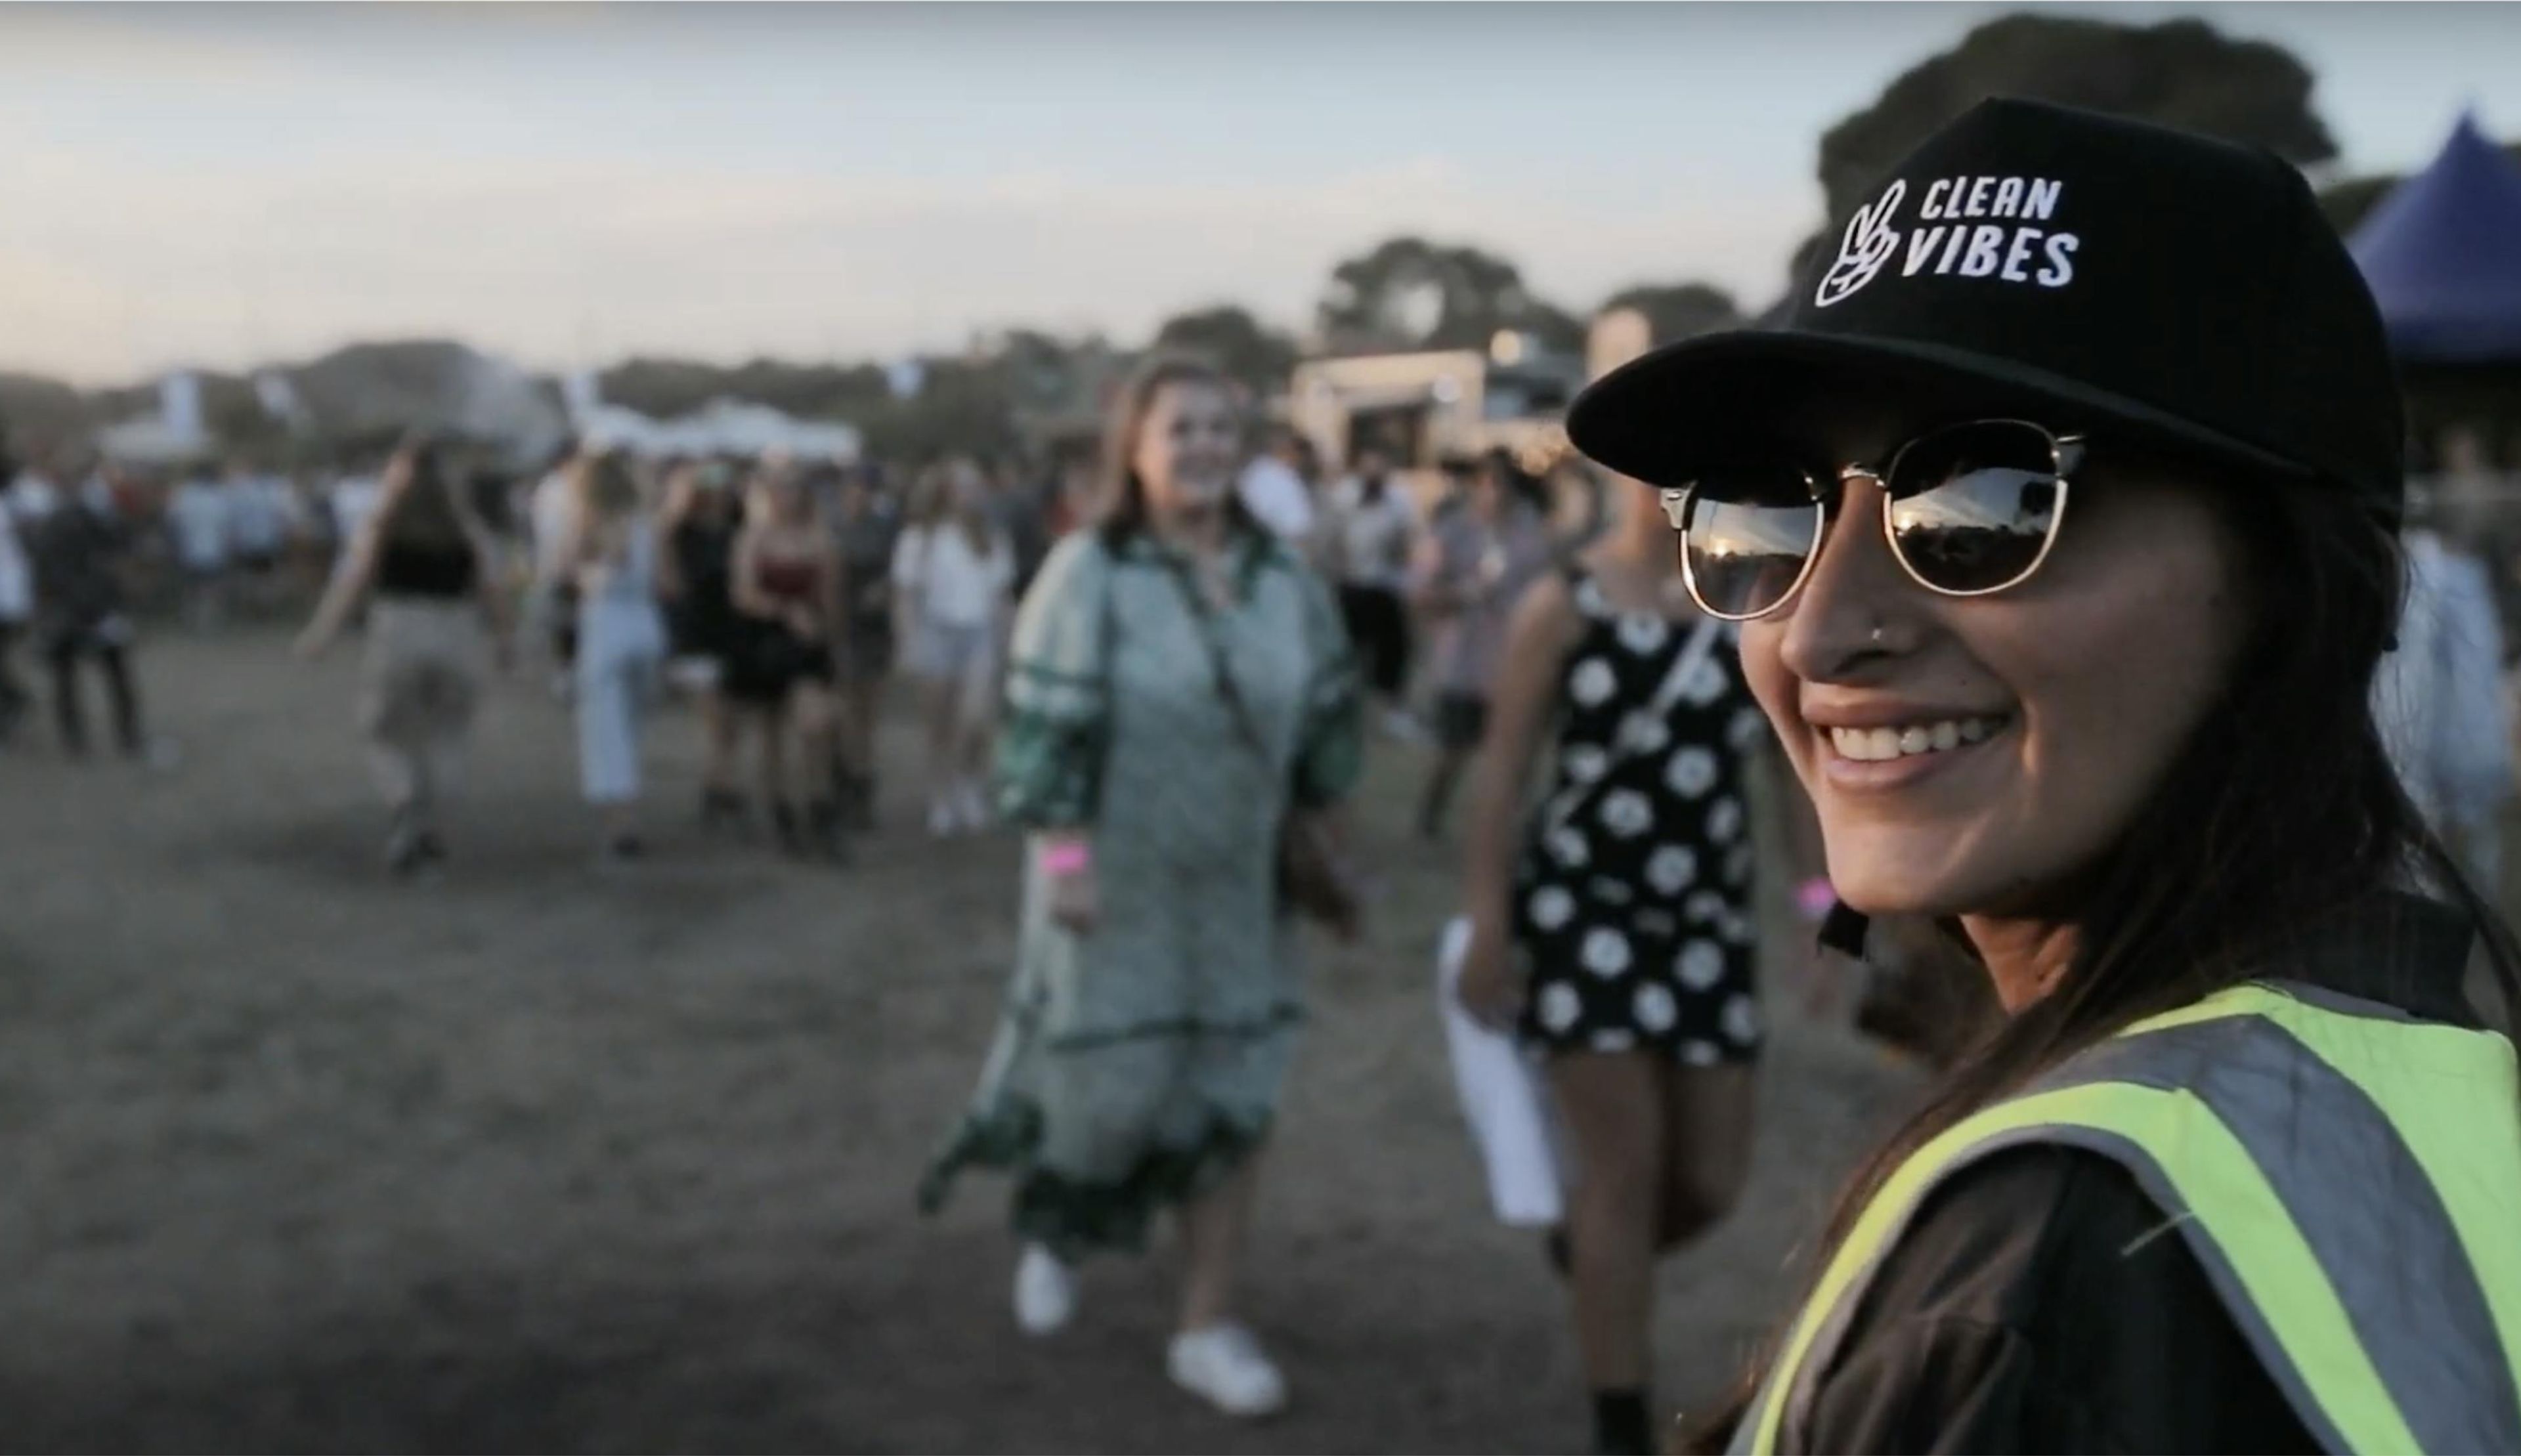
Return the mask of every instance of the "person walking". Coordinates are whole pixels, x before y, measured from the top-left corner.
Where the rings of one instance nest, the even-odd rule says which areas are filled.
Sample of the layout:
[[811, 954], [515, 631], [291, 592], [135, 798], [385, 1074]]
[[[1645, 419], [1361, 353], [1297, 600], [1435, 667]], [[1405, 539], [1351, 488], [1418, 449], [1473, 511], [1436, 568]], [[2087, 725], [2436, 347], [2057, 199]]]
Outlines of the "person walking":
[[1167, 1367], [1174, 1383], [1233, 1416], [1263, 1416], [1286, 1403], [1286, 1379], [1236, 1315], [1235, 1286], [1260, 1168], [1303, 1009], [1297, 929], [1280, 904], [1277, 871], [1282, 832], [1335, 831], [1326, 816], [1353, 788], [1361, 754], [1360, 693], [1327, 586], [1249, 519], [1233, 495], [1241, 425], [1229, 383], [1202, 365], [1158, 355], [1122, 390], [1106, 449], [1106, 513], [1101, 526], [1066, 537], [1050, 555], [1016, 622], [1006, 728], [996, 755], [999, 808], [1030, 832], [1018, 969], [980, 1090], [920, 1190], [924, 1208], [940, 1207], [960, 1169], [987, 1164], [1015, 1175], [1016, 1314], [1024, 1330], [1046, 1335], [1071, 1319], [1077, 1297], [1077, 1264], [1095, 1251], [1138, 1249], [1159, 1213], [1176, 1211], [1188, 1263]]
[[892, 571], [911, 671], [920, 684], [927, 748], [928, 828], [939, 837], [983, 829], [989, 818], [982, 779], [1010, 588], [1015, 578], [1015, 553], [991, 521], [985, 478], [966, 460], [948, 463], [924, 484], [925, 508], [898, 539]]
[[1741, 621], [1744, 672], [1816, 808], [1839, 906], [1833, 939], [1856, 948], [1866, 917], [1929, 917], [1980, 963], [2001, 1011], [1849, 1184], [1796, 1313], [1737, 1400], [1710, 1412], [1694, 1441], [1748, 1452], [2521, 1450], [2521, 1272], [2507, 1232], [2521, 1204], [2521, 1117], [2509, 1010], [2521, 1001], [2521, 949], [2407, 799], [2373, 713], [2371, 682], [2397, 618], [2404, 457], [2399, 392], [2374, 301], [2299, 170], [2266, 151], [2035, 102], [1995, 99], [1974, 106], [1890, 169], [1770, 330], [1708, 335], [1648, 355], [1594, 384], [1571, 408], [1569, 436], [1591, 460], [1666, 492], [1687, 581], [1705, 611]]
[[226, 615], [228, 581], [232, 551], [229, 489], [205, 464], [188, 470], [167, 500], [165, 518], [183, 586], [183, 609], [186, 624], [197, 632], [219, 625]]
[[1421, 796], [1418, 823], [1422, 839], [1439, 840], [1461, 774], [1485, 739], [1490, 694], [1511, 614], [1526, 589], [1548, 570], [1558, 551], [1548, 521], [1546, 485], [1500, 449], [1481, 459], [1469, 474], [1460, 498], [1435, 522], [1422, 546], [1413, 583], [1413, 604], [1433, 627], [1432, 663], [1436, 678], [1436, 731], [1438, 755]]
[[747, 816], [745, 796], [736, 787], [737, 712], [729, 697], [729, 685], [746, 643], [746, 627], [732, 598], [734, 553], [743, 521], [731, 471], [720, 462], [683, 461], [670, 468], [657, 524], [666, 546], [657, 559], [659, 592], [668, 605], [674, 655], [696, 665], [705, 747], [700, 816], [704, 829], [743, 826]]
[[384, 858], [390, 872], [404, 876], [446, 859], [443, 807], [457, 787], [479, 703], [485, 659], [509, 659], [507, 612], [494, 569], [496, 548], [436, 441], [423, 434], [405, 441], [387, 466], [374, 502], [296, 647], [299, 657], [310, 661], [323, 657], [363, 602], [369, 602], [358, 717], [390, 819]]
[[[27, 546], [33, 569], [36, 637], [51, 677], [58, 739], [66, 754], [84, 757], [89, 748], [80, 682], [80, 665], [92, 664], [104, 681], [111, 702], [117, 743], [125, 758], [165, 766], [172, 758], [163, 746], [153, 746], [145, 730], [132, 660], [136, 631], [128, 610], [126, 584], [132, 534], [98, 479], [76, 490], [62, 489], [50, 498], [28, 497], [42, 511], [27, 523]], [[76, 471], [56, 471], [61, 480], [76, 479]]]
[[[1458, 987], [1466, 1009], [1538, 1049], [1574, 1154], [1567, 1227], [1553, 1251], [1568, 1271], [1575, 1334], [1592, 1403], [1596, 1451], [1654, 1451], [1649, 1386], [1655, 1260], [1702, 1235], [1733, 1207], [1750, 1165], [1755, 1061], [1764, 1040], [1755, 964], [1754, 852], [1746, 804], [1747, 751], [1764, 731], [1723, 625], [1691, 607], [1654, 500], [1637, 491], [1604, 538], [1526, 591], [1501, 643], [1465, 868], [1471, 933]], [[1525, 788], [1545, 746], [1552, 763], [1548, 796], [1527, 824]]]
[[[742, 618], [742, 646], [730, 664], [727, 697], [756, 731], [760, 792], [786, 852], [845, 858], [844, 825], [831, 776], [834, 759], [835, 643], [845, 588], [839, 554], [801, 476], [785, 462], [766, 462], [755, 477], [744, 525], [736, 541], [730, 597]], [[802, 813], [792, 782], [792, 763], [809, 786]]]
[[655, 520], [645, 511], [639, 482], [620, 453], [582, 454], [573, 467], [576, 501], [570, 518], [573, 538], [568, 545], [577, 615], [574, 707], [578, 732], [582, 792], [604, 818], [603, 857], [607, 863], [627, 862], [644, 854], [636, 818], [643, 778], [641, 770], [642, 722], [660, 691], [667, 640], [658, 596], [660, 545]]
[[1414, 648], [1407, 600], [1408, 574], [1419, 528], [1415, 510], [1382, 453], [1371, 450], [1359, 454], [1355, 473], [1336, 485], [1331, 497], [1328, 553], [1339, 586], [1339, 599], [1349, 637], [1354, 643], [1370, 686], [1382, 708], [1382, 730], [1395, 740], [1415, 741], [1424, 736], [1405, 705]]

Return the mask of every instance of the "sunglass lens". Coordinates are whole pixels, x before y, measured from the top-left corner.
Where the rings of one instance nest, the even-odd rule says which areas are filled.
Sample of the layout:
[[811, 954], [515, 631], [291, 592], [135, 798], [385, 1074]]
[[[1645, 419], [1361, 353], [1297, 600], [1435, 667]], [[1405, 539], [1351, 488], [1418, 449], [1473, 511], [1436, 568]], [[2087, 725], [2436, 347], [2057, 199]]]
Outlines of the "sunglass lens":
[[2038, 565], [2056, 525], [2062, 496], [2054, 442], [2043, 431], [2026, 424], [1985, 423], [1955, 427], [1919, 439], [1902, 453], [1888, 480], [1890, 534], [1903, 562], [1926, 584], [1952, 593], [1987, 593], [2018, 583]]
[[1797, 470], [1731, 471], [1694, 486], [1681, 531], [1682, 562], [1692, 594], [1706, 612], [1728, 618], [1751, 618], [1777, 608], [1801, 578], [1819, 538], [1823, 517], [1807, 477]]

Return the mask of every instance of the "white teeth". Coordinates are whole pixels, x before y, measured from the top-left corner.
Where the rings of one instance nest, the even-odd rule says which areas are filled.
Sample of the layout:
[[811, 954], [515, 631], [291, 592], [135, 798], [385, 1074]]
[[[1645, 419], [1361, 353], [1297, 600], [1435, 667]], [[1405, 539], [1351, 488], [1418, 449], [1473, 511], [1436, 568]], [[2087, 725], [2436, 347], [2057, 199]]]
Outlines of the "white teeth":
[[1856, 761], [1890, 761], [1900, 757], [1950, 751], [1965, 744], [1983, 743], [2003, 727], [2001, 718], [1974, 717], [1894, 728], [1831, 728], [1831, 744], [1840, 756]]

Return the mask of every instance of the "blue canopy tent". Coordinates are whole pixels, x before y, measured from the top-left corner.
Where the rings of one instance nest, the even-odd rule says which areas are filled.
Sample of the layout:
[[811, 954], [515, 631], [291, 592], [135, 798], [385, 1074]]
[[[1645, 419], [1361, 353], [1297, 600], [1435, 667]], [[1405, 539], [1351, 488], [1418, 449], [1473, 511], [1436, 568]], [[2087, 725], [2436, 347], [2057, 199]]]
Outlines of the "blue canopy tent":
[[2464, 114], [2433, 163], [2393, 190], [2355, 232], [2348, 244], [2378, 302], [2395, 355], [2413, 373], [2436, 367], [2521, 365], [2521, 164], [2482, 135], [2471, 116]]

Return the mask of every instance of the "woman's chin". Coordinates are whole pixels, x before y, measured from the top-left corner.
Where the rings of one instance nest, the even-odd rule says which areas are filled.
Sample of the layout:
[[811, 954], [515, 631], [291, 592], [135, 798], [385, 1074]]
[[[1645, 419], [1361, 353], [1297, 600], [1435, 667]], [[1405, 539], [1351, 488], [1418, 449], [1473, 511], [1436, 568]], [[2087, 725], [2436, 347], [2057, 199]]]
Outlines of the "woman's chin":
[[1831, 884], [1841, 902], [1867, 916], [1950, 916], [1978, 911], [1991, 888], [1966, 872], [1966, 867], [1949, 863], [1949, 842], [1939, 838], [1935, 842], [1911, 844], [1868, 844], [1860, 850], [1832, 850], [1829, 856]]

